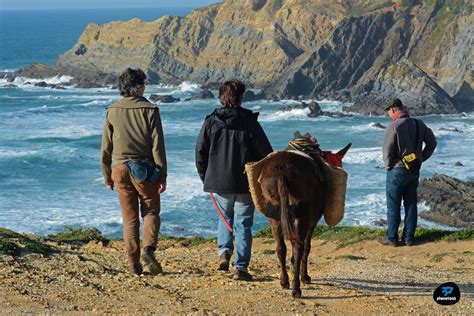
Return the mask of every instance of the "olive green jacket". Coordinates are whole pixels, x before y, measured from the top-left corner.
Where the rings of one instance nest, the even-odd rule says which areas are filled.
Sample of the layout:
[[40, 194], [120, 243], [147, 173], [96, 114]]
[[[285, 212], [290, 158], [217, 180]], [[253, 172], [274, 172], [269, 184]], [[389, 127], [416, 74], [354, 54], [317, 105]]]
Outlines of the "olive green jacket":
[[162, 127], [159, 109], [153, 104], [143, 97], [125, 97], [108, 108], [102, 134], [102, 141], [100, 158], [101, 168], [104, 175], [105, 183], [110, 184], [114, 183], [111, 178], [112, 160], [114, 165], [122, 164], [131, 159], [145, 159], [153, 162], [161, 168], [161, 174], [158, 182], [165, 183], [167, 174], [167, 165], [163, 132]]

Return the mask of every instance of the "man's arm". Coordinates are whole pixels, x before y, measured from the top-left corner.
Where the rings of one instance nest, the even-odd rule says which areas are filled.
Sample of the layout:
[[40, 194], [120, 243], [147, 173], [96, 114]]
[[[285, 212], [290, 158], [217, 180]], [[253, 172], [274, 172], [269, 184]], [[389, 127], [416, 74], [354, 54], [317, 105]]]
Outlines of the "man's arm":
[[205, 121], [200, 131], [196, 145], [195, 152], [195, 161], [197, 170], [200, 177], [203, 182], [204, 180], [205, 176], [208, 165], [209, 151], [210, 147], [210, 143], [209, 138], [207, 134], [207, 122]]
[[393, 125], [389, 125], [385, 130], [383, 146], [383, 155], [384, 165], [386, 169], [390, 169], [395, 166], [398, 153], [397, 144], [398, 146], [396, 130]]
[[108, 188], [113, 189], [113, 182], [111, 178], [112, 168], [111, 170], [112, 158], [113, 144], [112, 139], [113, 131], [113, 127], [108, 120], [108, 113], [107, 113], [103, 128], [102, 137], [101, 149], [100, 156], [100, 161], [101, 169], [103, 173], [104, 177], [104, 182]]
[[266, 156], [273, 151], [272, 147], [263, 129], [257, 120], [255, 126], [253, 129], [250, 136], [251, 141], [252, 151], [254, 153], [254, 157], [257, 161], [262, 159]]
[[424, 150], [423, 148], [422, 152], [422, 156], [424, 162], [425, 161], [429, 159], [433, 153], [437, 145], [437, 142], [435, 137], [431, 129], [427, 127], [426, 128], [424, 136], [423, 141], [425, 144]]
[[152, 113], [150, 121], [151, 128], [152, 150], [153, 158], [155, 163], [160, 169], [160, 176], [158, 180], [160, 184], [166, 185], [167, 171], [167, 163], [165, 147], [165, 143], [162, 125], [160, 114], [157, 107]]

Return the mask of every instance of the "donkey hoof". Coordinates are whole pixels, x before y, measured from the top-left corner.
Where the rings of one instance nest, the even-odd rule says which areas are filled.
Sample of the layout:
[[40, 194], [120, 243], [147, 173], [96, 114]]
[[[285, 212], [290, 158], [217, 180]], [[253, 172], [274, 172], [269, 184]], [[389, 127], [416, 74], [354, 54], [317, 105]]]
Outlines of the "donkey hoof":
[[311, 284], [311, 277], [308, 275], [304, 276], [301, 277], [301, 282], [304, 284]]
[[283, 289], [289, 289], [290, 285], [289, 287], [289, 282], [283, 283], [285, 282], [281, 282], [280, 284]]
[[301, 298], [301, 295], [302, 293], [300, 289], [294, 289], [292, 292], [292, 297], [295, 298]]

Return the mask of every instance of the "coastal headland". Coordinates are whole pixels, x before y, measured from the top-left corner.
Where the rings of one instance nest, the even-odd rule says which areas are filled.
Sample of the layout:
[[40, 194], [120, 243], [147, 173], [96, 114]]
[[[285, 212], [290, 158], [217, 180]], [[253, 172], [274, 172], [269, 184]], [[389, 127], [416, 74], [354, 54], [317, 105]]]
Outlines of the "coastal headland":
[[116, 84], [117, 76], [127, 67], [139, 67], [145, 70], [151, 83], [177, 84], [189, 80], [211, 88], [227, 79], [241, 79], [251, 87], [262, 90], [267, 99], [330, 99], [354, 103], [345, 110], [365, 114], [384, 114], [380, 103], [391, 97], [400, 97], [414, 115], [462, 113], [474, 110], [472, 37], [474, 22], [471, 1], [463, 0], [397, 0], [393, 1], [377, 0], [322, 1], [318, 0], [225, 0], [219, 3], [195, 10], [185, 17], [165, 16], [149, 23], [136, 19], [100, 24], [92, 23], [88, 25], [74, 46], [60, 56], [54, 65], [35, 64], [15, 72], [0, 74], [12, 81], [15, 77], [46, 78], [57, 75], [68, 75], [74, 78], [71, 83], [81, 87], [97, 87]]
[[[158, 257], [164, 268], [164, 275], [152, 276], [146, 273], [140, 277], [131, 276], [128, 272], [123, 242], [119, 240], [107, 240], [98, 231], [91, 229], [70, 230], [55, 235], [43, 236], [20, 234], [0, 228], [0, 310], [5, 314], [36, 313], [92, 312], [101, 314], [134, 313], [238, 314], [244, 313], [325, 315], [330, 314], [469, 314], [472, 310], [474, 274], [474, 238], [472, 229], [451, 232], [439, 230], [418, 229], [417, 236], [419, 243], [411, 247], [383, 247], [374, 240], [383, 235], [384, 230], [359, 227], [340, 227], [330, 228], [323, 226], [316, 230], [310, 257], [309, 271], [313, 281], [302, 288], [302, 299], [292, 299], [290, 291], [280, 289], [275, 244], [268, 229], [258, 233], [254, 241], [250, 271], [256, 280], [249, 282], [233, 281], [231, 272], [216, 271], [216, 248], [215, 239], [162, 237], [159, 242]], [[454, 282], [460, 287], [461, 300], [453, 306], [442, 306], [433, 301], [433, 291], [444, 282]]]

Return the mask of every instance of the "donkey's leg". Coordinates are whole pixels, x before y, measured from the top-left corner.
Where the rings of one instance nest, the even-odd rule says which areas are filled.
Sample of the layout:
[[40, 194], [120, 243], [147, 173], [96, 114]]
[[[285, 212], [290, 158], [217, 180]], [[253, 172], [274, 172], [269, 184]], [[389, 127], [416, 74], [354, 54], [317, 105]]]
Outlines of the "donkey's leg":
[[285, 289], [289, 289], [289, 277], [286, 268], [286, 253], [287, 251], [281, 226], [280, 221], [268, 218], [276, 244], [276, 251], [279, 259], [280, 265], [280, 285]]
[[314, 226], [311, 226], [306, 235], [304, 242], [304, 250], [302, 258], [300, 273], [301, 275], [301, 282], [304, 284], [310, 284], [311, 282], [311, 277], [309, 276], [307, 267], [308, 263], [308, 259], [311, 248], [311, 240], [312, 234], [316, 225], [312, 225]]
[[308, 229], [308, 225], [306, 221], [297, 218], [296, 223], [296, 228], [298, 236], [297, 240], [293, 242], [294, 265], [293, 288], [292, 294], [293, 298], [300, 298], [301, 296], [300, 279], [300, 275], [301, 263], [303, 255], [304, 249], [304, 241], [306, 237]]

